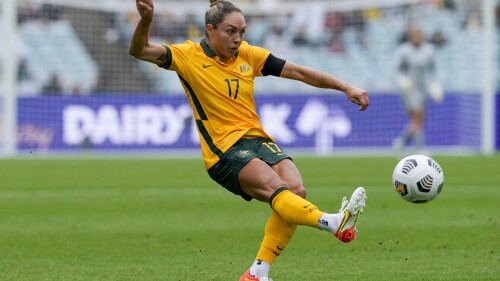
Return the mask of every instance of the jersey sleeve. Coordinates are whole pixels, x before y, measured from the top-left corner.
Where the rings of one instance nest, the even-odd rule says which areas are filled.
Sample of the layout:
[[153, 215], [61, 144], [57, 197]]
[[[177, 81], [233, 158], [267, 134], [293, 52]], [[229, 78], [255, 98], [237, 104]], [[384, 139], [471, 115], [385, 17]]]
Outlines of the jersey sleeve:
[[185, 43], [169, 45], [163, 45], [166, 49], [166, 54], [167, 58], [164, 64], [158, 66], [169, 70], [176, 71], [180, 70], [180, 66], [187, 64], [189, 60], [189, 55], [192, 51], [194, 45], [191, 41], [186, 41]]
[[264, 76], [263, 72], [262, 74], [262, 70], [264, 67], [265, 63], [271, 52], [263, 48], [255, 46], [248, 46], [250, 47], [250, 51], [252, 55], [253, 68], [254, 70], [255, 76]]
[[166, 50], [166, 58], [164, 63], [162, 64], [158, 64], [158, 66], [165, 69], [169, 69], [171, 65], [172, 61], [172, 52], [169, 46], [167, 45], [162, 45]]
[[263, 68], [261, 72], [265, 76], [271, 75], [273, 76], [280, 77], [282, 71], [286, 62], [286, 61], [280, 58], [275, 57], [273, 54], [269, 54], [268, 58], [267, 58]]

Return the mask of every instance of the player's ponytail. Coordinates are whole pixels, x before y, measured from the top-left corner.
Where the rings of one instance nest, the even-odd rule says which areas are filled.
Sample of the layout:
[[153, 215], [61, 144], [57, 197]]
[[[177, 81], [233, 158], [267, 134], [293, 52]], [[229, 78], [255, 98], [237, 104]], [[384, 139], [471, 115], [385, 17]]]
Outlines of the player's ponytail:
[[217, 5], [217, 3], [224, 1], [222, 0], [209, 0], [210, 4], [210, 8], [211, 7], [215, 5]]
[[[242, 13], [240, 9], [236, 5], [229, 1], [225, 0], [209, 0], [210, 6], [206, 13], [205, 18], [205, 25], [210, 24], [215, 28], [217, 28], [218, 24], [222, 23], [226, 15], [227, 15], [233, 12], [237, 12]], [[209, 36], [206, 34], [207, 38]]]

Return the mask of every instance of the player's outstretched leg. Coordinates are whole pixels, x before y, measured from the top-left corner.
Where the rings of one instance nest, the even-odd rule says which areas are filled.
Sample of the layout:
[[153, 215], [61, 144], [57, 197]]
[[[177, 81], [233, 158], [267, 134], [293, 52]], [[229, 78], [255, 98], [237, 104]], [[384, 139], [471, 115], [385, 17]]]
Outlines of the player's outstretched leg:
[[353, 193], [349, 201], [344, 197], [339, 213], [333, 214], [321, 212], [315, 205], [291, 192], [286, 188], [278, 189], [271, 198], [271, 206], [283, 219], [292, 224], [314, 227], [330, 232], [344, 242], [350, 242], [356, 238], [356, 223], [366, 204], [366, 190], [362, 187], [358, 187]]
[[366, 198], [367, 198], [365, 189], [362, 187], [358, 187], [353, 193], [349, 201], [344, 197], [342, 203], [339, 213], [343, 215], [337, 230], [333, 234], [337, 237], [343, 242], [349, 242], [355, 239], [357, 230], [356, 225], [357, 222], [366, 205]]

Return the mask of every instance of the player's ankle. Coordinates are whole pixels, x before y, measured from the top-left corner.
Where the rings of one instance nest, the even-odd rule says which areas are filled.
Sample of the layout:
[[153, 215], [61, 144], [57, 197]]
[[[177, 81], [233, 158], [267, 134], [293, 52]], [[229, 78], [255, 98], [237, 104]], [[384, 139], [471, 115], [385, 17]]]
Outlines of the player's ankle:
[[265, 261], [256, 259], [250, 268], [250, 273], [252, 276], [259, 277], [268, 277], [271, 266], [271, 264]]
[[327, 231], [331, 233], [335, 233], [337, 230], [340, 224], [340, 222], [343, 216], [341, 213], [333, 214], [324, 213], [320, 218], [318, 221], [318, 225], [319, 229]]

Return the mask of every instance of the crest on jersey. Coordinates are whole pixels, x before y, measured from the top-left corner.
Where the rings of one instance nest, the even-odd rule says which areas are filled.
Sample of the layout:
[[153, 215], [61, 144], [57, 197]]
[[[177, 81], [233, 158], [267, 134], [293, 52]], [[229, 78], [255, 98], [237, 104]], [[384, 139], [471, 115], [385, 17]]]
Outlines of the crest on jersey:
[[240, 72], [242, 73], [246, 72], [250, 70], [250, 66], [246, 64], [242, 64], [244, 65], [240, 65]]

